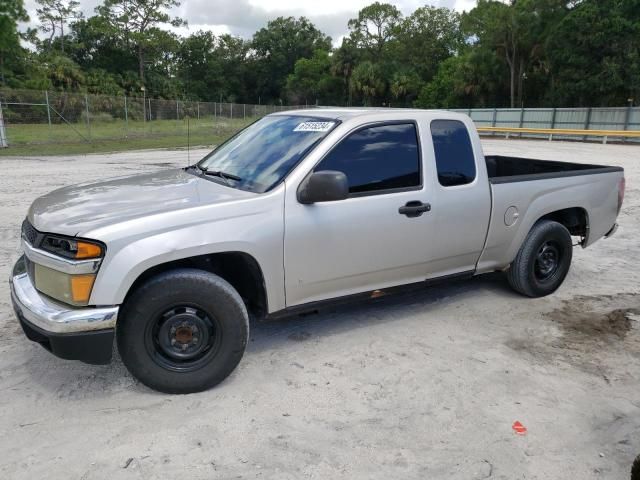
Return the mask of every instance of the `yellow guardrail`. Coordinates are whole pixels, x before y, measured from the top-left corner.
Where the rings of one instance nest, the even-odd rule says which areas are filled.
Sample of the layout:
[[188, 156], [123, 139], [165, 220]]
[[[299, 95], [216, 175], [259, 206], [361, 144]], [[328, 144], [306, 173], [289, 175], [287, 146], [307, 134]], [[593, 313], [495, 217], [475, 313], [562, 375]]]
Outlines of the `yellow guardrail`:
[[603, 143], [606, 143], [609, 137], [632, 138], [640, 138], [640, 130], [596, 130], [574, 129], [528, 128], [508, 127], [478, 127], [477, 130], [481, 133], [504, 133], [508, 139], [510, 134], [533, 134], [548, 135], [550, 141], [554, 135], [559, 136], [580, 136], [584, 137], [591, 136], [603, 137]]

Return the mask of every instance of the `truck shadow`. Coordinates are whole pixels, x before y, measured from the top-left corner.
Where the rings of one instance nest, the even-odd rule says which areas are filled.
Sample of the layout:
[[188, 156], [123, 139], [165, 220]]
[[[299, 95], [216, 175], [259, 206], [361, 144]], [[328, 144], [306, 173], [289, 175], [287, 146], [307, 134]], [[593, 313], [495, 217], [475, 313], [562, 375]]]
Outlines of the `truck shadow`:
[[327, 307], [320, 310], [273, 320], [252, 321], [250, 343], [247, 349], [247, 355], [284, 347], [283, 344], [306, 341], [311, 338], [336, 335], [363, 328], [371, 327], [380, 323], [402, 322], [404, 318], [419, 313], [437, 312], [439, 308], [455, 302], [462, 302], [481, 291], [502, 297], [511, 298], [521, 297], [509, 288], [503, 275], [499, 273], [492, 273], [464, 280], [453, 280], [406, 292]]

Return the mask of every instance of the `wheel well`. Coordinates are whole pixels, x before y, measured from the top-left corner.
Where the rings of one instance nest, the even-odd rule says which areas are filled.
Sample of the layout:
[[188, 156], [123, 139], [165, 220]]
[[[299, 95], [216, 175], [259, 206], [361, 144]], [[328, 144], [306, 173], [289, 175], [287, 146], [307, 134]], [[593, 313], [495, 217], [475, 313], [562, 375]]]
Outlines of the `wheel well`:
[[549, 213], [540, 218], [540, 220], [553, 220], [565, 226], [569, 231], [571, 235], [576, 236], [586, 237], [588, 232], [588, 216], [585, 209], [578, 207], [573, 207]]
[[243, 252], [223, 252], [186, 258], [173, 261], [151, 267], [139, 276], [130, 287], [124, 300], [142, 284], [150, 278], [160, 273], [179, 268], [194, 268], [214, 273], [227, 281], [235, 288], [243, 299], [250, 314], [260, 318], [266, 315], [268, 311], [264, 278], [258, 262], [250, 255]]

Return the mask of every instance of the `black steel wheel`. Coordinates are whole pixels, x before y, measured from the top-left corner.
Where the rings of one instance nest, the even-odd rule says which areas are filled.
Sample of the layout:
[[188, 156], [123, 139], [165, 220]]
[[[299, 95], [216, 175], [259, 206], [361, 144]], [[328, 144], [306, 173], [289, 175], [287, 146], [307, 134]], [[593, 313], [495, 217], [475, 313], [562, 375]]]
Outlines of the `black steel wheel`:
[[562, 248], [556, 241], [545, 241], [540, 247], [536, 255], [534, 266], [534, 273], [537, 279], [544, 282], [555, 274], [561, 264], [562, 254]]
[[234, 370], [242, 357], [247, 343], [249, 327], [247, 310], [241, 298], [234, 288], [223, 279], [209, 272], [192, 269], [180, 269], [162, 273], [152, 278], [134, 291], [122, 307], [116, 330], [118, 349], [125, 365], [132, 374], [144, 384], [156, 390], [169, 393], [189, 393], [205, 390], [221, 382]]
[[149, 322], [145, 334], [145, 345], [149, 354], [159, 366], [175, 371], [192, 371], [198, 368], [217, 352], [222, 338], [222, 330], [220, 326], [205, 310], [193, 305], [176, 305], [156, 316], [155, 321]]
[[512, 288], [518, 292], [531, 297], [539, 297], [547, 295], [555, 291], [563, 282], [570, 268], [573, 247], [570, 233], [562, 224], [549, 220], [542, 220], [535, 224], [525, 239], [514, 260], [507, 271], [507, 278]]

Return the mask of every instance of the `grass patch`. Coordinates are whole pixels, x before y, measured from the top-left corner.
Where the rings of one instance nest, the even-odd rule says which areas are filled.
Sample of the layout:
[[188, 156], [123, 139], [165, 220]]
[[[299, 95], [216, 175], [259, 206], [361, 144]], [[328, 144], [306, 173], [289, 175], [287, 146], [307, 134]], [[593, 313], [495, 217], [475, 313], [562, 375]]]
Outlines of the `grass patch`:
[[[0, 156], [36, 156], [97, 153], [160, 148], [186, 148], [188, 141], [186, 120], [157, 120], [148, 122], [132, 121], [126, 123], [122, 121], [112, 122], [92, 122], [89, 127], [80, 123], [70, 124], [12, 124], [7, 126], [6, 130], [9, 148], [0, 148]], [[189, 120], [189, 145], [194, 146], [202, 146], [218, 144], [256, 119], [212, 119]]]

